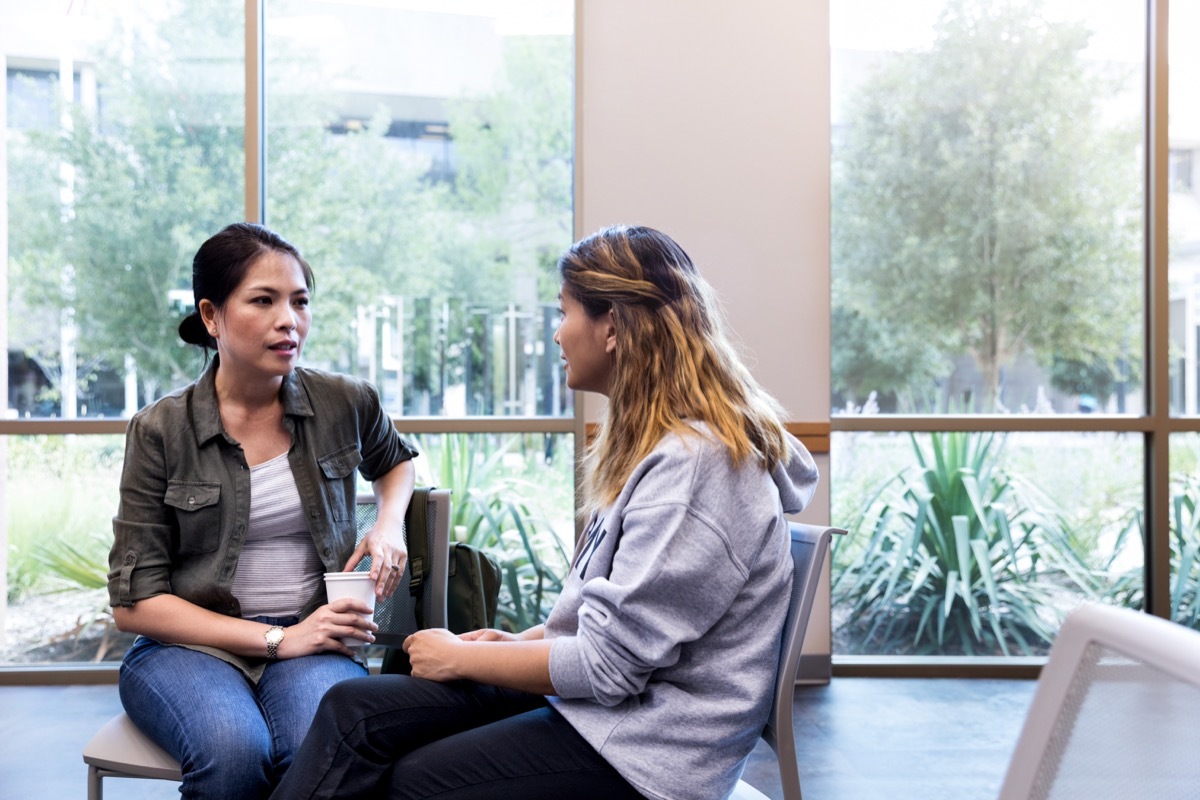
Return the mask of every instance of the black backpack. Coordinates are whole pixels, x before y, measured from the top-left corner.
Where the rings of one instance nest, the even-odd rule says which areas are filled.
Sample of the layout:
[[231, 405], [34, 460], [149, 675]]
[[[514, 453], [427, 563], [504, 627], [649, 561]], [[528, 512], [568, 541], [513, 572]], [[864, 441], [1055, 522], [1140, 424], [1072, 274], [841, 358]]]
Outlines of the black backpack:
[[[450, 542], [448, 558], [447, 614], [448, 629], [455, 634], [494, 626], [502, 572], [494, 557], [467, 543]], [[410, 579], [409, 590], [415, 601], [415, 616], [418, 629], [427, 628], [423, 589], [432, 569], [432, 561], [427, 557], [426, 546], [427, 511], [424, 494], [416, 489], [406, 519], [406, 531], [420, 532], [407, 538]], [[386, 650], [380, 671], [385, 674], [410, 674], [411, 667], [406, 653], [399, 646]]]

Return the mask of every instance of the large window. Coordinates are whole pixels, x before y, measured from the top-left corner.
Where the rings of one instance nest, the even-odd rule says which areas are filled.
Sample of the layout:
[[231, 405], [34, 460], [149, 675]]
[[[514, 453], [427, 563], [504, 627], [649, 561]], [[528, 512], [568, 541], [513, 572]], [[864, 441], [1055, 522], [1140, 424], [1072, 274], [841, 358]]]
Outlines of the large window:
[[[559, 546], [573, 535], [574, 399], [565, 386], [553, 337], [557, 284], [553, 262], [572, 239], [573, 2], [566, 0], [455, 1], [157, 0], [62, 4], [27, 0], [0, 0], [0, 26], [22, 34], [7, 37], [0, 203], [9, 219], [0, 232], [0, 390], [0, 544], [5, 547], [0, 664], [121, 658], [125, 644], [109, 627], [103, 590], [125, 419], [140, 407], [196, 378], [203, 359], [175, 335], [178, 323], [191, 308], [190, 258], [202, 241], [229, 221], [259, 218], [297, 244], [315, 270], [314, 326], [305, 362], [372, 380], [402, 431], [417, 437], [426, 451], [423, 480], [440, 485], [470, 473], [470, 488], [455, 485], [457, 513], [488, 515], [494, 529], [484, 544], [527, 573], [529, 560], [559, 568]], [[522, 553], [511, 536], [520, 527], [539, 533], [537, 553]]]
[[1142, 253], [1145, 11], [1139, 4], [1015, 3], [966, 0], [899, 6], [870, 0], [831, 4], [834, 49], [833, 254], [834, 408], [842, 413], [957, 414], [1143, 413], [1144, 402]]
[[471, 14], [441, 13], [457, 4], [328, 2], [321, 0], [276, 0], [267, 5], [266, 34], [267, 123], [267, 213], [270, 223], [307, 246], [309, 259], [333, 275], [320, 295], [321, 328], [313, 353], [336, 369], [364, 374], [377, 383], [394, 413], [426, 415], [560, 415], [573, 413], [552, 335], [557, 322], [555, 260], [572, 239], [572, 126], [573, 60], [569, 1], [459, 4]]
[[[832, 254], [833, 258], [833, 516], [854, 528], [835, 554], [834, 599], [837, 652], [877, 655], [1001, 656], [1045, 654], [1065, 614], [1082, 601], [1108, 602], [1175, 616], [1194, 615], [1195, 493], [1193, 424], [1177, 415], [1196, 415], [1198, 385], [1194, 272], [1196, 103], [1186, 90], [1199, 76], [1190, 41], [1196, 4], [1171, 4], [1171, 98], [1164, 87], [1165, 4], [934, 0], [910, 5], [858, 0], [831, 4], [833, 108]], [[1170, 236], [1162, 235], [1169, 195]]]

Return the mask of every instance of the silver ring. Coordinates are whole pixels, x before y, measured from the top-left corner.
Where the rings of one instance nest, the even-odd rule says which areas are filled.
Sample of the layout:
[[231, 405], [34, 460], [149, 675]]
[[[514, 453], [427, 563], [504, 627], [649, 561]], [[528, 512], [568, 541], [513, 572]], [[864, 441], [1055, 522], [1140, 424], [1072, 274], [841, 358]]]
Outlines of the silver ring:
[[398, 569], [400, 568], [398, 563], [394, 563], [390, 565], [391, 570], [392, 569]]

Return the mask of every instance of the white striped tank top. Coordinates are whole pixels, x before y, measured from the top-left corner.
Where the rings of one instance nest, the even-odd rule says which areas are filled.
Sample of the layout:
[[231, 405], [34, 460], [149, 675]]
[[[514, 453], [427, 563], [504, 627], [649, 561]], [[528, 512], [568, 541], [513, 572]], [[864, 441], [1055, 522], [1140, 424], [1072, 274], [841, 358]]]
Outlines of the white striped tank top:
[[251, 486], [249, 520], [246, 538], [241, 551], [231, 591], [239, 601], [243, 618], [262, 616], [282, 617], [296, 616], [316, 591], [323, 578], [324, 568], [308, 529], [298, 491], [285, 453], [264, 463], [251, 467]]

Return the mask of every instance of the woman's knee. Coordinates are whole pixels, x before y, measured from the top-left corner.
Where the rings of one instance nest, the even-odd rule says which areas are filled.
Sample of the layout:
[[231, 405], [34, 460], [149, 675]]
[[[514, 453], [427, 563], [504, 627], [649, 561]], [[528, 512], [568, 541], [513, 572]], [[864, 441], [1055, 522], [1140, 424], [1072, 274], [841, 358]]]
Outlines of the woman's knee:
[[362, 717], [362, 713], [372, 708], [371, 698], [377, 698], [378, 677], [365, 676], [347, 679], [334, 684], [326, 691], [319, 704], [317, 711], [317, 718], [326, 722], [335, 722], [340, 729], [342, 722], [355, 722]]
[[275, 769], [272, 739], [260, 716], [257, 721], [250, 719], [229, 719], [225, 725], [200, 725], [186, 734], [181, 762], [184, 782], [181, 792], [186, 797], [259, 797], [268, 794], [273, 782]]

